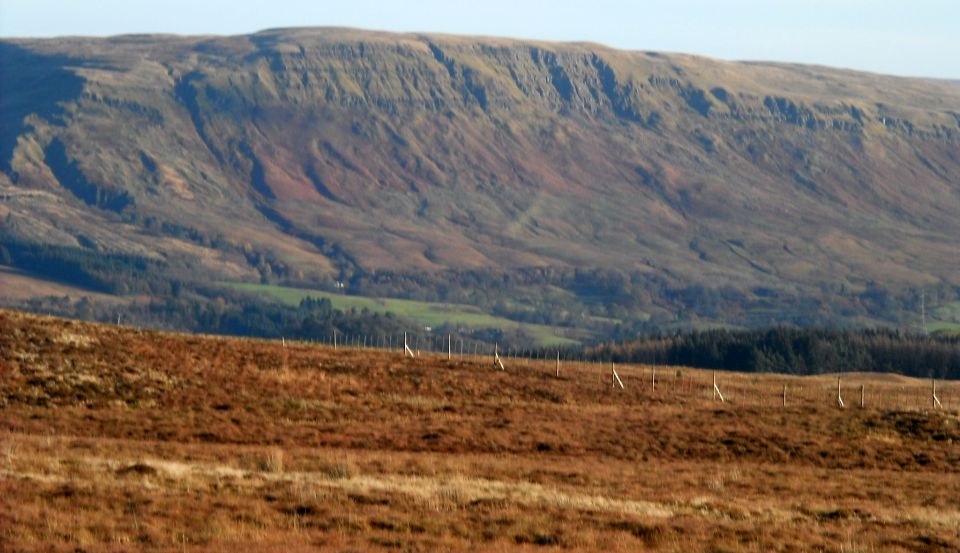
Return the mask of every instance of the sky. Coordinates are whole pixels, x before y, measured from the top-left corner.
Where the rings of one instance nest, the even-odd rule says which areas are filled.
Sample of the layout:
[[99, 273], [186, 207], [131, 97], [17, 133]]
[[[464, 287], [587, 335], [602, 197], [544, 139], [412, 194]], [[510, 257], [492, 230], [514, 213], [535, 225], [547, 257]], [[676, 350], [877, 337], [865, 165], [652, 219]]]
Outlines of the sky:
[[563, 41], [591, 41], [622, 49], [692, 53], [730, 60], [762, 60], [820, 64], [898, 75], [960, 79], [960, 0], [635, 0], [488, 0], [467, 2], [460, 0], [269, 0], [0, 0], [0, 37], [46, 37], [66, 35], [102, 36], [133, 33], [242, 34], [269, 28], [300, 26], [342, 26], [402, 32], [436, 32]]

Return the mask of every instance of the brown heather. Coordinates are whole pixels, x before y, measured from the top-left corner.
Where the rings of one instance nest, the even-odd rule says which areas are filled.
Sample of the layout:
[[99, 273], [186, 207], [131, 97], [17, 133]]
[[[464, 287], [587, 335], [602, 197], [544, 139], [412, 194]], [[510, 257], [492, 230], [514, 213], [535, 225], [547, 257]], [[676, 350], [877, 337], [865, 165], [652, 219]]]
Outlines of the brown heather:
[[[0, 311], [0, 550], [7, 551], [446, 551], [562, 550], [575, 551], [957, 551], [960, 547], [960, 430], [957, 413], [960, 385], [942, 382], [937, 388], [945, 409], [928, 411], [929, 383], [885, 374], [845, 375], [846, 410], [832, 407], [836, 378], [722, 373], [717, 376], [729, 402], [712, 402], [707, 371], [660, 367], [657, 391], [649, 389], [650, 367], [616, 367], [627, 388], [612, 390], [607, 367], [565, 364], [558, 379], [553, 364], [506, 360], [507, 372], [493, 371], [489, 360], [403, 359], [398, 352], [334, 350], [310, 344], [273, 342], [157, 333]], [[859, 384], [868, 386], [867, 407], [859, 409]], [[789, 391], [786, 409], [778, 395], [786, 383]]]

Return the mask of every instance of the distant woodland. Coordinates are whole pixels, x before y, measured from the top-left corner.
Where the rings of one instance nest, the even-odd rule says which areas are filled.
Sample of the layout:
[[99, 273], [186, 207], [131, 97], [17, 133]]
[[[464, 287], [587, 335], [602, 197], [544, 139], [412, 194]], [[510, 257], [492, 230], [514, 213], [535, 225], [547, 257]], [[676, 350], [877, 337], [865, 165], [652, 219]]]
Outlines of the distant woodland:
[[805, 375], [833, 372], [892, 372], [911, 376], [960, 379], [960, 335], [929, 336], [886, 330], [827, 330], [778, 327], [766, 330], [744, 331], [716, 330], [682, 333], [666, 336], [654, 336], [621, 343], [609, 342], [584, 349], [588, 357], [622, 362], [677, 365], [713, 369]]
[[[686, 311], [705, 317], [720, 309], [744, 309], [745, 298], [731, 290], [672, 290], [650, 278], [636, 278], [614, 271], [529, 271], [505, 275], [478, 272], [446, 273], [439, 275], [357, 274], [351, 282], [352, 289], [367, 294], [466, 303], [487, 308], [489, 312], [522, 321], [596, 330], [597, 343], [566, 354], [622, 362], [653, 363], [730, 370], [808, 374], [842, 371], [886, 371], [921, 377], [960, 378], [960, 335], [927, 336], [897, 330], [827, 329], [831, 314], [816, 298], [795, 303], [797, 327], [778, 326], [744, 331], [674, 329], [672, 334], [664, 334], [665, 321], [630, 317], [640, 301], [658, 294], [675, 300], [680, 317]], [[371, 345], [380, 337], [409, 334], [411, 341], [430, 349], [431, 340], [450, 334], [468, 344], [495, 342], [510, 349], [544, 357], [548, 352], [534, 349], [525, 333], [485, 329], [469, 331], [443, 327], [428, 332], [421, 326], [397, 316], [360, 310], [338, 311], [325, 299], [306, 299], [297, 306], [288, 306], [204, 282], [187, 265], [131, 255], [99, 252], [90, 249], [36, 244], [0, 236], [0, 263], [100, 292], [121, 296], [140, 295], [151, 299], [119, 306], [82, 299], [78, 301], [55, 297], [35, 298], [17, 306], [26, 310], [110, 323], [120, 316], [124, 321], [154, 328], [229, 335], [330, 341], [335, 333], [343, 340], [369, 339]], [[844, 309], [868, 311], [873, 309], [912, 308], [913, 299], [875, 290], [857, 297]], [[596, 322], [597, 316], [617, 317], [618, 323]]]

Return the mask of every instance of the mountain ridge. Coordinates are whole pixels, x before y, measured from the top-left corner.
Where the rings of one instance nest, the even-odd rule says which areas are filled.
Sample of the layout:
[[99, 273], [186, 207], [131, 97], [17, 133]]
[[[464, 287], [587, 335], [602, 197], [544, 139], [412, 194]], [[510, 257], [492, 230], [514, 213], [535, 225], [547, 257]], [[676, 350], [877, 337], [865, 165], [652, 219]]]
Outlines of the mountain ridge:
[[408, 273], [485, 270], [610, 268], [666, 280], [671, 287], [733, 288], [749, 297], [764, 289], [792, 296], [861, 292], [879, 286], [896, 294], [925, 285], [951, 295], [960, 285], [960, 222], [960, 90], [955, 83], [772, 62], [732, 62], [688, 55], [616, 50], [596, 44], [311, 28], [271, 30], [229, 37], [129, 36], [3, 41], [4, 88], [0, 186], [15, 198], [0, 205], [21, 238], [166, 258], [183, 257], [218, 278], [343, 279], [365, 272]]

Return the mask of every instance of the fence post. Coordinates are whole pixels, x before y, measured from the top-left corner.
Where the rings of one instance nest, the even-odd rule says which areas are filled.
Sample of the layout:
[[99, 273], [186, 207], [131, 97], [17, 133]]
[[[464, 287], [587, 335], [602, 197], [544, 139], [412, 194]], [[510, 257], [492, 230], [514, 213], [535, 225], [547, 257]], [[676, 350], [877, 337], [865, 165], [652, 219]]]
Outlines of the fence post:
[[720, 402], [725, 403], [725, 400], [722, 395], [717, 385], [716, 378], [716, 371], [713, 371], [713, 396], [714, 402], [719, 395]]
[[615, 363], [612, 362], [612, 368], [611, 366], [612, 374], [612, 387], [619, 385], [621, 389], [624, 389], [624, 385], [622, 382], [615, 369]]

